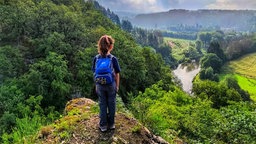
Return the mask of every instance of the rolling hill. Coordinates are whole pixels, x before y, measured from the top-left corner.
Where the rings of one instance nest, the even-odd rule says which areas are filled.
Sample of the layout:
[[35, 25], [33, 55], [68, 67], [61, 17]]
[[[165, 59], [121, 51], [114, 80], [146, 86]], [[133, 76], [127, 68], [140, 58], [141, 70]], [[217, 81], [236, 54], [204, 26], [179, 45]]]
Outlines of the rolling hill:
[[202, 29], [212, 27], [212, 28], [229, 30], [244, 31], [255, 31], [256, 11], [254, 10], [189, 10], [179, 9], [175, 9], [166, 12], [162, 12], [145, 14], [140, 14], [135, 17], [131, 21], [134, 25], [147, 28], [153, 28], [168, 29], [173, 30], [172, 27], [180, 27], [180, 29], [186, 26], [193, 27], [196, 29]]

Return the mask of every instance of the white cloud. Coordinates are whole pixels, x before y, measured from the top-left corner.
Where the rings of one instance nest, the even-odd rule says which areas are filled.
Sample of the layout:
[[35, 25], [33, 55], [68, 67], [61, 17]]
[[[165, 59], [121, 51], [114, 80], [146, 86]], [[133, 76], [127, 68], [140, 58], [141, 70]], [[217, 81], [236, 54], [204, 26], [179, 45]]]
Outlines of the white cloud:
[[108, 8], [112, 10], [113, 11], [123, 11], [139, 13], [158, 12], [163, 11], [167, 11], [171, 9], [195, 9], [193, 10], [202, 9], [252, 9], [256, 10], [256, 0], [98, 0], [99, 3], [106, 8]]
[[157, 0], [98, 0], [99, 3], [103, 6], [109, 8], [114, 11], [122, 11], [139, 12], [152, 12], [159, 11], [163, 10], [159, 7], [158, 3], [160, 2]]
[[210, 9], [237, 9], [239, 10], [252, 9], [256, 10], [256, 1], [254, 0], [216, 0], [216, 2], [212, 4], [207, 5], [206, 7]]
[[142, 12], [147, 12], [149, 11], [154, 12], [162, 9], [159, 7], [158, 6], [157, 0], [127, 0], [123, 2], [125, 8], [125, 6], [128, 6], [127, 9], [129, 6], [127, 5], [130, 5], [133, 9], [134, 11], [139, 12], [139, 11]]

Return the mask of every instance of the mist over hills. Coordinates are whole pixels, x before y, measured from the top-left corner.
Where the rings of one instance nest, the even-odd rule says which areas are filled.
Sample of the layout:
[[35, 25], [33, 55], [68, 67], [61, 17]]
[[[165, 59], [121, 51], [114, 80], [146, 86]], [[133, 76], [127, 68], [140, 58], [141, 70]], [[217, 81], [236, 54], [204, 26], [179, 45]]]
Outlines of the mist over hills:
[[121, 11], [116, 11], [113, 13], [115, 13], [122, 19], [126, 19], [131, 20], [129, 19], [135, 18], [135, 16], [139, 15], [136, 13]]
[[251, 31], [251, 32], [256, 31], [256, 10], [208, 10], [204, 9], [200, 10], [190, 10], [178, 9], [174, 9], [166, 12], [151, 13], [147, 14], [139, 14], [132, 18], [131, 21], [133, 25], [146, 28], [152, 28], [172, 30], [178, 27], [186, 27], [186, 26], [203, 29], [204, 28], [209, 28], [209, 27], [217, 29], [225, 30], [246, 31], [246, 32]]

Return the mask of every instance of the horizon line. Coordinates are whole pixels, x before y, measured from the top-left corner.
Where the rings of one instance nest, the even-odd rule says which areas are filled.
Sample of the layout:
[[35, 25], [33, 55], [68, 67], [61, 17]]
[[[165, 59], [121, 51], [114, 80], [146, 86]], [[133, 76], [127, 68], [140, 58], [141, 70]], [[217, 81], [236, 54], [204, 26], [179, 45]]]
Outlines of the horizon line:
[[157, 13], [168, 12], [174, 10], [180, 10], [191, 11], [210, 10], [226, 11], [256, 11], [256, 9], [212, 9], [210, 8], [206, 9], [208, 8], [198, 9], [190, 9], [178, 8], [174, 8], [172, 9], [171, 9], [163, 11], [159, 11], [145, 12], [137, 12], [118, 10], [114, 10], [114, 12], [122, 12], [129, 13], [138, 14], [142, 14]]

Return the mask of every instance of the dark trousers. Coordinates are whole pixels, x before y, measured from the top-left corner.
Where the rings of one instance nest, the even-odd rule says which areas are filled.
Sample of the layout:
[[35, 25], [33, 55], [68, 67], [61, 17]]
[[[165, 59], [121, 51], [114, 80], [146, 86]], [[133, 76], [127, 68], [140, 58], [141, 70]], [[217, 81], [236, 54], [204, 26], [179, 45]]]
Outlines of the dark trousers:
[[98, 96], [99, 100], [100, 114], [100, 127], [105, 127], [114, 125], [115, 121], [116, 103], [116, 85], [114, 81], [112, 84], [107, 85], [103, 85], [97, 84], [96, 87], [96, 92]]

